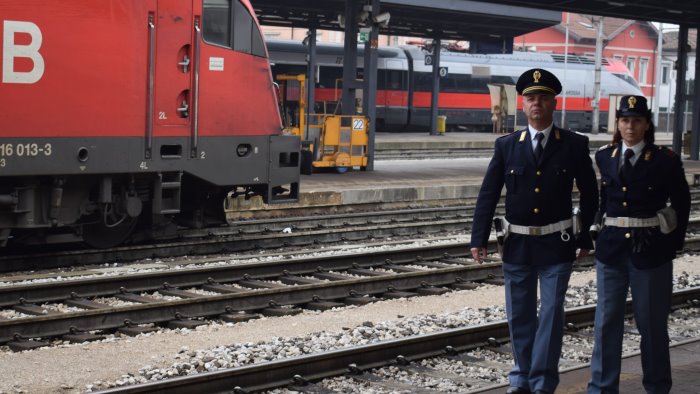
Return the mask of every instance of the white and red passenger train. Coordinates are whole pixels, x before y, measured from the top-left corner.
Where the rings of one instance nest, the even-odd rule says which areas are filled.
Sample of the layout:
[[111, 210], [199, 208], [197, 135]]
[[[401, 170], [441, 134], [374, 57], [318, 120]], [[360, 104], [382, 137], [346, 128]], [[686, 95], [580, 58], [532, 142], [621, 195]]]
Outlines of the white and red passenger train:
[[298, 191], [300, 142], [298, 137], [283, 134], [265, 43], [249, 0], [9, 0], [0, 2], [1, 81], [0, 86], [0, 242], [45, 243], [57, 238], [75, 237], [99, 248], [122, 243], [138, 224], [154, 232], [182, 224], [197, 226], [223, 218], [223, 200], [227, 194], [261, 195], [266, 202], [296, 201]]
[[[448, 126], [473, 131], [491, 130], [491, 100], [487, 84], [515, 84], [520, 74], [530, 68], [543, 67], [555, 74], [561, 80], [566, 92], [566, 111], [567, 127], [579, 131], [591, 130], [594, 94], [594, 59], [570, 55], [565, 68], [564, 55], [524, 52], [484, 55], [442, 51], [440, 65], [447, 69], [447, 76], [440, 78], [439, 114], [447, 116]], [[417, 46], [381, 47], [378, 52], [377, 101], [377, 131], [401, 131], [424, 130], [429, 127], [432, 84], [432, 65], [426, 65], [426, 52]], [[343, 49], [340, 45], [317, 43], [317, 80], [315, 94], [316, 105], [333, 106], [340, 96], [338, 81], [342, 79]], [[614, 60], [604, 60], [601, 75], [600, 125], [606, 125], [609, 95], [643, 94], [624, 64]], [[306, 47], [296, 41], [268, 40], [268, 47], [274, 74], [280, 73], [293, 74], [306, 72]], [[358, 48], [358, 65], [362, 65], [363, 46]], [[564, 100], [559, 96], [557, 110], [561, 111]], [[561, 119], [558, 112], [554, 119]]]

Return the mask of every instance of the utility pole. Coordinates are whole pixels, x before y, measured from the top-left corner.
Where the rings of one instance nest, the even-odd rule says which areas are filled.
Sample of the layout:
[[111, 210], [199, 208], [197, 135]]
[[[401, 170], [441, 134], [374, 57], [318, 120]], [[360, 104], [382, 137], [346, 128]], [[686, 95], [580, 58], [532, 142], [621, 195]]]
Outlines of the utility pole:
[[600, 111], [601, 89], [601, 74], [602, 58], [603, 36], [603, 17], [598, 16], [593, 18], [593, 21], [596, 22], [597, 28], [596, 42], [595, 61], [595, 66], [594, 93], [592, 127], [591, 133], [598, 134], [600, 125]]
[[566, 129], [566, 115], [567, 83], [568, 56], [569, 48], [569, 30], [570, 14], [571, 13], [567, 12], [566, 17], [565, 31], [564, 62], [564, 82], [562, 98], [561, 127]]
[[662, 61], [663, 43], [663, 23], [660, 23], [658, 28], [657, 47], [655, 63], [655, 75], [654, 82], [655, 86], [654, 90], [653, 113], [653, 123], [658, 127], [659, 116], [660, 98], [660, 89], [662, 84], [661, 65]]

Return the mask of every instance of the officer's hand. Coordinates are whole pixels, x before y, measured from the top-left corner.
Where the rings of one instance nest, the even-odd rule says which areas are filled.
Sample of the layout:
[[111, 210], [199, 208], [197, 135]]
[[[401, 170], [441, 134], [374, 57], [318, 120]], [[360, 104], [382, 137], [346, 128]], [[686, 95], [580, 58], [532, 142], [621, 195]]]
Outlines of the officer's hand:
[[585, 257], [589, 255], [590, 254], [590, 250], [586, 249], [579, 249], [578, 257], [576, 258], [580, 259]]
[[470, 249], [473, 257], [476, 262], [480, 264], [483, 263], [483, 259], [486, 257], [487, 253], [487, 249], [484, 247], [475, 247]]

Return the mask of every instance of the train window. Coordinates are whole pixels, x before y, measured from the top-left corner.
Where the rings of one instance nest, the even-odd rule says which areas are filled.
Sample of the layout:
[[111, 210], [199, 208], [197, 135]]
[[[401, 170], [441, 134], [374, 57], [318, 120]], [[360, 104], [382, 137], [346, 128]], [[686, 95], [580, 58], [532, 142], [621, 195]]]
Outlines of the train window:
[[636, 80], [630, 76], [626, 74], [618, 73], [611, 73], [615, 76], [621, 79], [631, 85], [639, 89], [639, 86]]
[[233, 8], [232, 5], [232, 0], [204, 0], [203, 5], [203, 35], [205, 41], [214, 44], [227, 47], [239, 52], [265, 57], [265, 48], [263, 39], [260, 31], [252, 16], [240, 1], [233, 1]]
[[203, 5], [203, 24], [202, 22], [203, 37], [206, 42], [227, 47], [231, 47], [230, 36], [231, 38], [230, 27], [230, 0], [204, 0]]
[[424, 72], [414, 72], [414, 81], [415, 91], [428, 91], [426, 92], [432, 91], [432, 74]]
[[[341, 67], [321, 66], [319, 72], [318, 79], [319, 81], [318, 86], [321, 88], [335, 88], [337, 80], [342, 80], [343, 76], [343, 71]], [[338, 86], [341, 86], [340, 81]]]
[[379, 70], [377, 76], [377, 88], [381, 90], [400, 90], [404, 89], [403, 79], [406, 73], [399, 70]]
[[244, 5], [237, 1], [234, 4], [234, 21], [233, 25], [234, 31], [234, 50], [245, 53], [252, 53], [252, 42], [251, 35], [254, 24], [251, 16], [247, 11]]
[[234, 8], [234, 50], [241, 52], [263, 57], [265, 56], [264, 42], [261, 33], [252, 16], [244, 5], [236, 0]]
[[515, 85], [517, 81], [515, 77], [513, 76], [499, 76], [493, 75], [495, 76], [491, 76], [491, 83], [506, 84], [510, 84]]

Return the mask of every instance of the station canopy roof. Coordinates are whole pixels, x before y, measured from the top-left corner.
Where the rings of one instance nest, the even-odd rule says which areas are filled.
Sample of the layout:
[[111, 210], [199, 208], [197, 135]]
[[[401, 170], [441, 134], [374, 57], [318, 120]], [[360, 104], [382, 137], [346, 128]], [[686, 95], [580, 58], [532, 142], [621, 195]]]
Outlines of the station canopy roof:
[[[390, 13], [390, 20], [387, 27], [380, 27], [380, 34], [391, 35], [462, 40], [496, 40], [513, 37], [560, 23], [561, 13], [557, 11], [551, 11], [531, 8], [526, 5], [502, 5], [478, 1], [456, 0], [380, 0], [380, 13]], [[339, 16], [345, 13], [345, 0], [250, 0], [261, 24], [271, 26], [277, 26], [307, 28], [314, 25], [319, 29], [328, 30], [343, 30], [339, 23]]]
[[[380, 29], [380, 34], [460, 40], [495, 40], [513, 37], [561, 23], [561, 11], [637, 20], [681, 24], [696, 27], [700, 18], [700, 1], [692, 0], [494, 0], [487, 1], [452, 0], [380, 0], [381, 12], [389, 12], [391, 16], [388, 26]], [[314, 25], [319, 29], [328, 30], [343, 30], [339, 23], [339, 16], [345, 12], [345, 0], [250, 0], [262, 25], [307, 28]]]

